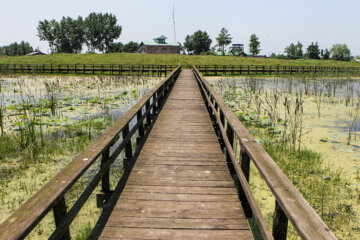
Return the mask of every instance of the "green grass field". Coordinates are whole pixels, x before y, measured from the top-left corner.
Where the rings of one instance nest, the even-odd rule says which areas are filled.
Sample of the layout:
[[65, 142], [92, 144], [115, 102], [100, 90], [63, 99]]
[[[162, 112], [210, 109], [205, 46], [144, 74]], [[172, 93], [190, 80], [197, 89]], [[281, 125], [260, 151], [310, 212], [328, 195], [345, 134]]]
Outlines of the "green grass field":
[[293, 66], [322, 66], [345, 67], [360, 67], [360, 62], [351, 61], [351, 62], [336, 61], [330, 60], [311, 60], [307, 59], [291, 60], [256, 58], [225, 56], [209, 56], [187, 55], [150, 55], [130, 53], [111, 53], [107, 54], [57, 54], [34, 56], [18, 56], [12, 57], [0, 56], [0, 64], [129, 64], [140, 65], [144, 64], [169, 65], [179, 64], [186, 65], [250, 65], [270, 65]]

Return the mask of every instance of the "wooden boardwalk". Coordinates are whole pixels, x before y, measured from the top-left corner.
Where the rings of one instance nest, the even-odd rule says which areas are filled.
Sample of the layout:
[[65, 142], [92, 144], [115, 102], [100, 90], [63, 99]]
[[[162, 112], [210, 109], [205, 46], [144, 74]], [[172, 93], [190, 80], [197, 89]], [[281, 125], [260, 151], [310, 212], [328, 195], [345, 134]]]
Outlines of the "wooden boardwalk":
[[100, 239], [249, 239], [253, 238], [222, 152], [194, 75], [191, 70], [183, 70], [180, 75], [143, 148], [130, 175], [127, 183], [111, 214], [101, 234]]

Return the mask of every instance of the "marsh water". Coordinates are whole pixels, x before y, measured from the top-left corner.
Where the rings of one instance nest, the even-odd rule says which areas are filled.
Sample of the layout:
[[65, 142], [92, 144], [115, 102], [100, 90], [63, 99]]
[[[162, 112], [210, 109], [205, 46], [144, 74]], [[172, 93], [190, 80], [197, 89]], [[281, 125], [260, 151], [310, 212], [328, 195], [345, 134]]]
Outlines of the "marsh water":
[[[74, 158], [88, 144], [95, 139], [109, 126], [118, 119], [149, 91], [160, 82], [162, 78], [153, 78], [137, 76], [127, 77], [79, 77], [65, 76], [59, 77], [37, 76], [0, 77], [0, 112], [3, 136], [12, 138], [11, 143], [18, 144], [19, 154], [0, 152], [0, 203], [2, 207], [0, 213], [0, 223], [4, 220]], [[101, 212], [96, 206], [95, 191], [72, 224], [71, 231], [75, 237], [82, 234], [86, 228], [92, 228]], [[94, 164], [66, 196], [68, 204], [72, 204], [79, 194], [99, 168], [99, 164]], [[51, 211], [32, 232], [28, 239], [46, 239], [52, 231], [53, 219]], [[114, 188], [122, 173], [122, 163], [123, 153], [118, 158], [111, 167], [111, 187]], [[40, 147], [39, 153], [29, 162], [28, 157], [34, 143]], [[62, 142], [71, 150], [63, 152], [57, 150], [57, 142]], [[42, 149], [42, 140], [55, 145], [50, 150]], [[34, 139], [29, 143], [23, 140], [28, 135]], [[130, 127], [136, 123], [136, 119], [130, 123]], [[30, 129], [35, 129], [35, 133], [29, 132]], [[82, 140], [85, 143], [77, 143]]]
[[[304, 116], [303, 122], [304, 132], [302, 141], [304, 147], [320, 152], [323, 156], [326, 163], [335, 167], [343, 168], [344, 172], [350, 176], [355, 176], [360, 167], [360, 124], [360, 117], [358, 117], [358, 106], [360, 99], [360, 79], [320, 79], [276, 78], [208, 78], [208, 81], [214, 86], [216, 90], [224, 95], [227, 92], [243, 90], [254, 93], [259, 96], [258, 104], [262, 104], [260, 110], [266, 116], [267, 98], [276, 94], [278, 98], [277, 106], [280, 117], [284, 112], [284, 98], [293, 99], [302, 95]], [[348, 145], [349, 131], [351, 131], [351, 141]], [[235, 103], [227, 101], [230, 105]], [[250, 111], [257, 111], [253, 109]]]

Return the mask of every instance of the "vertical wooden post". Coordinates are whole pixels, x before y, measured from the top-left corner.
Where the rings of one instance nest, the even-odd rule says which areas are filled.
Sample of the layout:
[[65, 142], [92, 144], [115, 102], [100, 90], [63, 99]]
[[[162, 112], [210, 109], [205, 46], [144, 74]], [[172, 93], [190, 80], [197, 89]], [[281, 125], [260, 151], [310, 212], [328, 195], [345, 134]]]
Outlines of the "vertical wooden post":
[[284, 212], [280, 206], [277, 201], [276, 201], [274, 217], [273, 224], [273, 235], [275, 240], [286, 240], [288, 223], [288, 219]]
[[[150, 110], [146, 117], [145, 129], [147, 129], [151, 123], [151, 115]], [[146, 111], [150, 109], [150, 101], [148, 100], [145, 104], [145, 109]]]
[[144, 136], [144, 130], [143, 121], [140, 122], [140, 120], [142, 116], [142, 107], [137, 113], [137, 121], [141, 123], [139, 123], [138, 132], [138, 136], [136, 140], [138, 145], [139, 145], [139, 143]]
[[[56, 227], [58, 227], [63, 219], [67, 214], [67, 209], [64, 196], [63, 195], [53, 207], [54, 216], [55, 222]], [[62, 240], [71, 240], [69, 228], [65, 228], [67, 229], [63, 229], [61, 232], [65, 233], [64, 234], [61, 239]]]
[[[132, 157], [132, 146], [131, 137], [128, 142], [125, 145], [125, 157], [123, 161], [123, 166], [125, 170], [128, 167]], [[123, 139], [124, 141], [126, 137], [129, 133], [129, 124], [126, 124], [122, 131]]]
[[[102, 192], [105, 193], [109, 193], [110, 191], [110, 167], [104, 174], [102, 178]], [[99, 166], [103, 167], [104, 164], [109, 160], [110, 154], [110, 147], [106, 148], [102, 154], [101, 165]]]
[[[250, 158], [247, 153], [246, 151], [242, 150], [240, 152], [241, 161], [240, 163], [242, 171], [247, 181], [248, 182], [249, 182], [250, 168]], [[244, 191], [241, 189], [239, 189], [239, 197], [245, 214], [247, 218], [251, 218], [252, 216], [252, 212], [251, 208]]]

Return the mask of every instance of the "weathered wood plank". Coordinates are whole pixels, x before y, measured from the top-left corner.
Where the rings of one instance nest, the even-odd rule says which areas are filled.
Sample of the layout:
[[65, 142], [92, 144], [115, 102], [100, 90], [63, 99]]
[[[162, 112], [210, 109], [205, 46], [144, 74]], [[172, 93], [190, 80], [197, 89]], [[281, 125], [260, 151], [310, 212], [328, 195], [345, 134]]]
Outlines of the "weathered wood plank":
[[158, 218], [152, 218], [124, 217], [120, 215], [115, 220], [115, 218], [108, 222], [108, 227], [123, 227], [146, 228], [160, 228], [183, 229], [208, 229], [206, 230], [215, 229], [227, 229], [240, 230], [249, 229], [249, 227], [246, 220], [242, 218], [222, 219], [196, 219]]
[[125, 239], [123, 238], [132, 239], [201, 239], [211, 240], [216, 239], [238, 240], [239, 238], [244, 239], [251, 239], [252, 237], [251, 232], [247, 230], [188, 230], [166, 229], [138, 228], [127, 228], [107, 227], [104, 235], [102, 235], [100, 239]]

